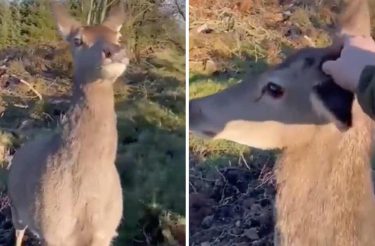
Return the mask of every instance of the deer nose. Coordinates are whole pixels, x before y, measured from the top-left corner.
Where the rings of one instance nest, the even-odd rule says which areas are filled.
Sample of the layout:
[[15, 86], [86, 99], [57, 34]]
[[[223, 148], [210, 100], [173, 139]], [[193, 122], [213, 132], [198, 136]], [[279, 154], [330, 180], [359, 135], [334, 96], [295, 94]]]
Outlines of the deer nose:
[[127, 57], [127, 53], [125, 49], [118, 45], [114, 44], [105, 44], [102, 50], [102, 55], [103, 59], [110, 59], [115, 62], [123, 62], [123, 60]]

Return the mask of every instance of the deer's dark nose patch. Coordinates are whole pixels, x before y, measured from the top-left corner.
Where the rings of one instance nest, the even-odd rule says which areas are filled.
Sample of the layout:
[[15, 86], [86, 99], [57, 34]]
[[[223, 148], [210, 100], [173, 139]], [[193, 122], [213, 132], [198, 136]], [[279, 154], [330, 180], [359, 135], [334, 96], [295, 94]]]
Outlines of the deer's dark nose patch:
[[303, 68], [309, 68], [315, 65], [316, 61], [317, 60], [313, 57], [306, 57], [304, 60]]
[[103, 50], [103, 51], [105, 58], [111, 58], [112, 55], [110, 51], [108, 50]]
[[113, 44], [105, 44], [104, 49], [103, 47], [103, 52], [106, 58], [110, 58], [115, 54], [121, 51], [121, 47], [119, 45]]
[[120, 46], [116, 44], [110, 43], [105, 43], [103, 47], [102, 48], [102, 55], [103, 59], [108, 59], [112, 61], [110, 62], [117, 62], [124, 63], [124, 59], [128, 58], [127, 57], [127, 53], [125, 49]]

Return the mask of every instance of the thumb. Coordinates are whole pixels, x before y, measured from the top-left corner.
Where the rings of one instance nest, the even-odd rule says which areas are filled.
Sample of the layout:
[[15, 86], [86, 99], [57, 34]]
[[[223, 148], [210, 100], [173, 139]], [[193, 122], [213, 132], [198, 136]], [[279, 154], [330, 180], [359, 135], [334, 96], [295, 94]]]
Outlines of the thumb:
[[337, 65], [336, 66], [337, 62], [338, 61], [334, 61], [330, 60], [331, 61], [327, 61], [322, 64], [322, 68], [323, 72], [329, 75], [333, 75], [332, 74], [334, 71]]

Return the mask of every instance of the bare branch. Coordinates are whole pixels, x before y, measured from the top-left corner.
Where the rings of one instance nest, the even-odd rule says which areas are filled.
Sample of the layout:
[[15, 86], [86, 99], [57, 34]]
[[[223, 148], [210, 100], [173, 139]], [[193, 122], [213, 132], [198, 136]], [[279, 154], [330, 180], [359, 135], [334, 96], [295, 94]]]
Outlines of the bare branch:
[[184, 12], [181, 8], [178, 2], [178, 0], [174, 0], [175, 5], [178, 12], [180, 14], [184, 21], [186, 21], [185, 13]]
[[28, 82], [27, 81], [17, 77], [18, 76], [16, 76], [12, 74], [10, 74], [10, 76], [15, 78], [19, 80], [19, 83], [20, 81], [23, 85], [24, 84], [29, 87], [29, 89], [40, 99], [38, 100], [43, 100], [43, 98], [41, 94]]

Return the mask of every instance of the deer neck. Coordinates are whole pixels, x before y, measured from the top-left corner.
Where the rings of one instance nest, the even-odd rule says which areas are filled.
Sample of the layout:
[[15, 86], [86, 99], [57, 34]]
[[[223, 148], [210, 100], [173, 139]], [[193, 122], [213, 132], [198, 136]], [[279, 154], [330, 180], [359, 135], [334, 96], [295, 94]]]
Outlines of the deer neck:
[[71, 108], [67, 116], [66, 122], [63, 126], [63, 130], [62, 139], [71, 147], [74, 157], [79, 159], [78, 163], [93, 163], [97, 162], [102, 163], [114, 163], [117, 147], [117, 140], [116, 117], [114, 106], [114, 94], [112, 84], [105, 81], [98, 80], [90, 83], [81, 83], [81, 86], [76, 86], [73, 91], [72, 104]]
[[114, 93], [112, 83], [101, 80], [96, 80], [95, 82], [85, 83], [80, 85], [76, 85], [73, 91], [72, 100], [72, 108], [77, 108], [81, 109], [82, 113], [90, 113], [93, 119], [102, 119], [104, 122], [108, 119], [103, 119], [99, 116], [113, 115], [115, 111], [114, 110]]
[[368, 235], [375, 233], [374, 201], [370, 162], [372, 123], [366, 115], [360, 115], [356, 120], [353, 127], [344, 133], [339, 132], [331, 126], [318, 127], [312, 141], [301, 146], [296, 146], [286, 150], [279, 162], [276, 172], [278, 187], [276, 206], [277, 210], [277, 226], [282, 236], [284, 244], [289, 245], [371, 245], [371, 240]]

